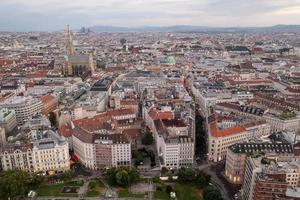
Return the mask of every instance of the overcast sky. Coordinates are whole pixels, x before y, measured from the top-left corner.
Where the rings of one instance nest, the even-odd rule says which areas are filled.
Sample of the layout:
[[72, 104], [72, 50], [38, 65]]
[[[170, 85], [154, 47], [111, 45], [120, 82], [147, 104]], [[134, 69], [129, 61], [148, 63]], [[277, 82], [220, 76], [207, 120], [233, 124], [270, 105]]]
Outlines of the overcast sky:
[[266, 26], [280, 24], [300, 24], [300, 0], [0, 0], [0, 31], [17, 31], [44, 30], [48, 31], [64, 29], [68, 23], [74, 28], [80, 28], [81, 26], [104, 25], [122, 26], [126, 27], [147, 26], [194, 25], [219, 27], [242, 26]]

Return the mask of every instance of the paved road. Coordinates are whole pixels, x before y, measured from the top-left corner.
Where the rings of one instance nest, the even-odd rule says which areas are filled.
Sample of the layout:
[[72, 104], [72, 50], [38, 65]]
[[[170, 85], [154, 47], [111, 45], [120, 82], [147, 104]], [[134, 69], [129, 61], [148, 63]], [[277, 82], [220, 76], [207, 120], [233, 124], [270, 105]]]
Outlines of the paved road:
[[81, 186], [78, 192], [79, 197], [84, 197], [86, 194], [88, 190], [88, 186], [90, 182], [91, 181], [85, 181], [83, 185], [84, 186]]

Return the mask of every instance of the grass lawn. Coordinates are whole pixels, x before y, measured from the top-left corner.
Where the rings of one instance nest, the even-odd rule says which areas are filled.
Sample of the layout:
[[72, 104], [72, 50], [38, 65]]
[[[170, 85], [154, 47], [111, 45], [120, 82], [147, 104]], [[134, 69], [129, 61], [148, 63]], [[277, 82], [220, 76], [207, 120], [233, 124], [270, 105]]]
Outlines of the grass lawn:
[[[202, 193], [201, 189], [189, 184], [185, 184], [175, 183], [174, 187], [173, 185], [173, 189], [176, 193], [177, 197], [178, 200], [202, 200]], [[166, 192], [166, 184], [162, 183], [161, 183], [157, 185], [157, 189], [154, 193], [154, 195], [155, 199], [166, 200], [170, 200], [170, 198], [168, 194]]]
[[196, 187], [192, 185], [186, 184], [182, 184], [176, 183], [174, 188], [177, 196], [178, 198], [178, 200], [201, 200], [202, 198], [202, 191]]
[[142, 198], [146, 195], [144, 194], [136, 194], [132, 193], [126, 188], [119, 188], [118, 191], [118, 197], [121, 198], [131, 197], [136, 198]]
[[58, 183], [60, 184], [47, 185], [43, 185], [38, 188], [37, 192], [38, 196], [57, 196], [60, 192], [64, 185], [64, 183]]
[[101, 180], [97, 179], [93, 180], [89, 183], [88, 189], [89, 188], [87, 193], [87, 197], [96, 197], [101, 195], [101, 193], [105, 188], [105, 186]]
[[79, 187], [83, 185], [83, 181], [71, 181], [69, 182], [64, 183], [60, 183], [49, 185], [41, 185], [37, 190], [38, 197], [39, 196], [61, 196], [72, 197], [76, 197], [77, 195], [78, 194], [73, 194], [61, 193], [62, 188], [65, 186], [74, 186]]
[[156, 199], [165, 200], [169, 200], [170, 199], [168, 194], [164, 191], [160, 190], [156, 190], [154, 193], [154, 198]]

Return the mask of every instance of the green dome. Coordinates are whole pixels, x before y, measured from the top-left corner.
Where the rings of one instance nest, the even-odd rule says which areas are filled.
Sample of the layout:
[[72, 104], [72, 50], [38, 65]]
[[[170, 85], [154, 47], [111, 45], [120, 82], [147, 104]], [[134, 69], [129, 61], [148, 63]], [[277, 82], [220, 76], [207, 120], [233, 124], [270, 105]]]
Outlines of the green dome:
[[176, 59], [175, 58], [171, 56], [172, 57], [166, 57], [161, 59], [160, 61], [161, 63], [174, 64], [176, 63]]

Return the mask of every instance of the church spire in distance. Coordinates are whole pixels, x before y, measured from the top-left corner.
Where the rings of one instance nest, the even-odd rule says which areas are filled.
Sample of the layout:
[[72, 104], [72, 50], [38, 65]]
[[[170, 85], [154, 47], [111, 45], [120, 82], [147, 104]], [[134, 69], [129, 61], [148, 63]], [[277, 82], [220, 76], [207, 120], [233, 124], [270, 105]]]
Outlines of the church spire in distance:
[[66, 48], [68, 57], [69, 56], [72, 55], [74, 55], [73, 39], [73, 36], [71, 30], [70, 32], [70, 27], [71, 26], [67, 25], [67, 34], [68, 36]]

